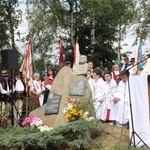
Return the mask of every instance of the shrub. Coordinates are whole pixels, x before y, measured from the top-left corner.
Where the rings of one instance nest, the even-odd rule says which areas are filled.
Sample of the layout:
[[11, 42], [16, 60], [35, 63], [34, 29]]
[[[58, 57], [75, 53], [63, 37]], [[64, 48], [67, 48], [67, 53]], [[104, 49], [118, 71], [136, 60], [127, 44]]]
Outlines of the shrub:
[[0, 136], [0, 149], [5, 150], [61, 150], [59, 149], [64, 150], [67, 148], [71, 150], [81, 150], [90, 149], [90, 142], [98, 136], [103, 132], [103, 130], [100, 126], [97, 120], [88, 121], [84, 120], [79, 120], [72, 122], [68, 123], [68, 125], [59, 127], [49, 131], [40, 132], [39, 129], [35, 128], [27, 127], [21, 128], [23, 127], [19, 127], [13, 128], [15, 127], [10, 127], [6, 129], [2, 128], [0, 128], [0, 134], [4, 136]]

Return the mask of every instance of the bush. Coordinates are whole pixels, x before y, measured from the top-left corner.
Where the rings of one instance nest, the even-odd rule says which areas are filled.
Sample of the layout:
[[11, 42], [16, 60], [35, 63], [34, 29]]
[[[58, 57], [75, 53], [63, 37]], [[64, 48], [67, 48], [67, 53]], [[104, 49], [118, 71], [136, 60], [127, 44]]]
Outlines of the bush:
[[73, 122], [67, 123], [69, 124], [65, 126], [61, 126], [50, 131], [48, 131], [40, 132], [39, 129], [35, 128], [27, 127], [21, 128], [23, 127], [19, 127], [13, 128], [15, 127], [10, 127], [6, 129], [2, 128], [0, 128], [0, 134], [4, 136], [0, 136], [0, 149], [5, 150], [61, 150], [65, 150], [66, 148], [72, 150], [81, 150], [90, 149], [90, 142], [98, 136], [103, 132], [103, 130], [100, 126], [97, 120], [88, 121], [84, 120], [78, 120]]

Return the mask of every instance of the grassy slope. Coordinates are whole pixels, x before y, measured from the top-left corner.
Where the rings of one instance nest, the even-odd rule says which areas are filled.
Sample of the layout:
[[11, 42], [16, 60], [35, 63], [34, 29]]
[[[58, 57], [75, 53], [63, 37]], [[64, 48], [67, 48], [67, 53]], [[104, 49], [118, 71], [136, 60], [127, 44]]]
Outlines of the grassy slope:
[[[92, 146], [93, 147], [92, 150], [120, 150], [135, 149], [133, 146], [129, 146], [130, 139], [129, 138], [129, 130], [125, 128], [121, 127], [111, 126], [110, 125], [106, 123], [102, 123], [102, 127], [104, 127], [105, 132], [96, 140], [94, 142]], [[136, 146], [136, 149], [140, 150], [143, 150], [150, 149], [150, 148], [137, 148]], [[99, 148], [95, 148], [95, 145], [99, 145]]]

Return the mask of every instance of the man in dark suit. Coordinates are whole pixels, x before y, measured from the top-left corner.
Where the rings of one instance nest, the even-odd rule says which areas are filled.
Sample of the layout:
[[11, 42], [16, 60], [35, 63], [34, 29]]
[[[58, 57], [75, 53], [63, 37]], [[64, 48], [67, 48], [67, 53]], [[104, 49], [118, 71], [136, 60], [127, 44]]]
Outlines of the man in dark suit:
[[[6, 110], [6, 108], [8, 108], [10, 104], [11, 97], [10, 99], [10, 97], [12, 88], [11, 87], [11, 82], [9, 78], [9, 74], [7, 73], [3, 73], [2, 75], [2, 79], [0, 81], [0, 94], [1, 108], [1, 112], [3, 113], [7, 113]], [[7, 105], [8, 107], [6, 107]], [[8, 109], [7, 111], [9, 111]]]

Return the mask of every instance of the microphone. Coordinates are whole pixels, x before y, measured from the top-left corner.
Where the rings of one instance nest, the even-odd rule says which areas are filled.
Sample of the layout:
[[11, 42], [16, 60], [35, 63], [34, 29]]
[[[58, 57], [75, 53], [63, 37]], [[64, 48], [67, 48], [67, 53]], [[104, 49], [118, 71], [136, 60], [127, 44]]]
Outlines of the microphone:
[[150, 54], [145, 55], [149, 58], [150, 56]]

